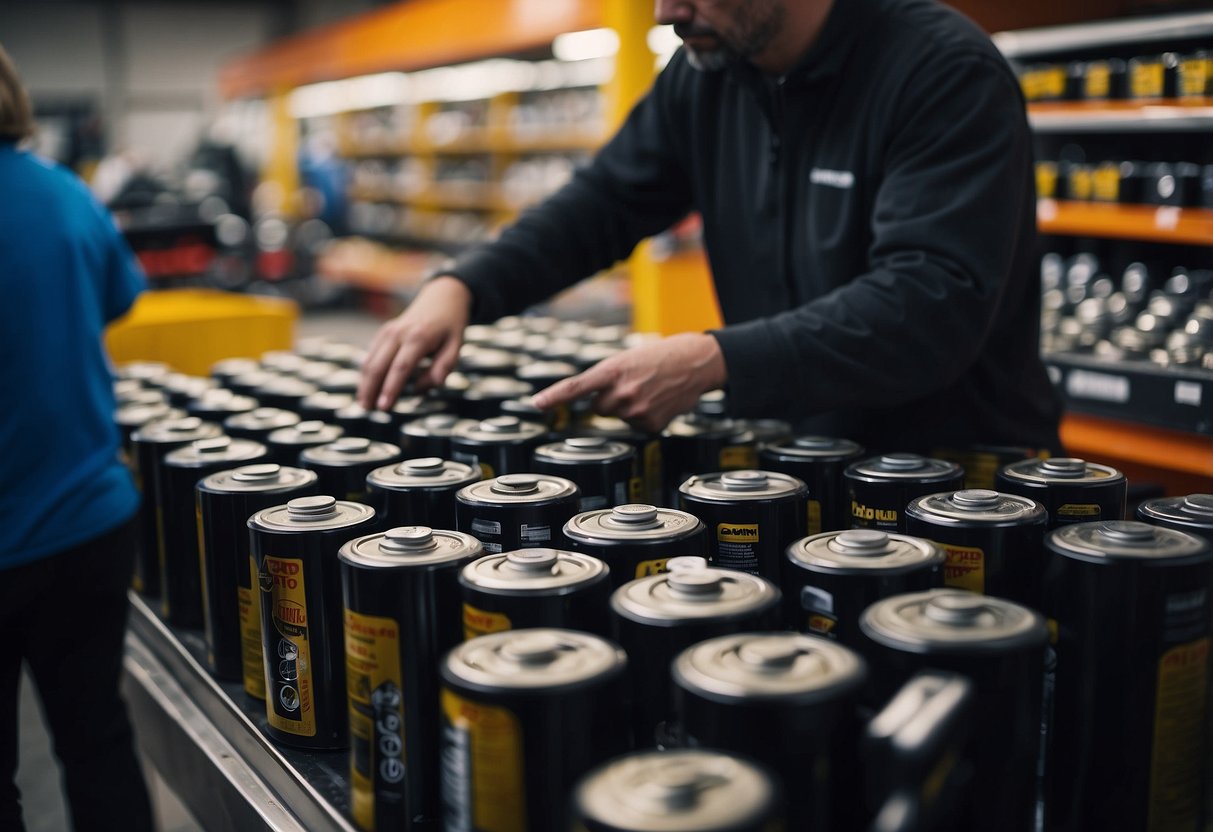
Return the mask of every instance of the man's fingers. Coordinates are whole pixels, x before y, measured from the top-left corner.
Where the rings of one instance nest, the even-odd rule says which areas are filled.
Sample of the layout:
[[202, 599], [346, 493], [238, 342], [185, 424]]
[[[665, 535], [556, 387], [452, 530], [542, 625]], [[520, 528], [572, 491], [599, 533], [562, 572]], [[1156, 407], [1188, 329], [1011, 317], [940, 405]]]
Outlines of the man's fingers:
[[401, 345], [392, 359], [383, 380], [376, 406], [380, 410], [389, 410], [394, 404], [418, 361], [423, 357], [424, 351], [416, 344], [410, 342]]
[[366, 409], [372, 409], [383, 383], [384, 377], [395, 353], [396, 338], [383, 338], [384, 332], [382, 329], [371, 344], [363, 361], [357, 393], [357, 401]]
[[613, 383], [615, 374], [610, 367], [604, 367], [605, 362], [601, 362], [580, 374], [560, 381], [535, 394], [533, 398], [535, 405], [542, 409], [548, 409], [562, 404], [566, 404], [607, 387]]
[[450, 337], [433, 357], [432, 364], [424, 375], [425, 387], [440, 387], [457, 363], [462, 343], [462, 338]]

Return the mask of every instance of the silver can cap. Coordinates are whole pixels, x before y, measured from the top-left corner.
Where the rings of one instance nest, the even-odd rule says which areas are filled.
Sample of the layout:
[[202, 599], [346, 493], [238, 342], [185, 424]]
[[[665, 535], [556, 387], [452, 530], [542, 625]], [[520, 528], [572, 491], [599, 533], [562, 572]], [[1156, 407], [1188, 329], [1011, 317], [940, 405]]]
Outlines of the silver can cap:
[[360, 503], [337, 500], [333, 497], [321, 495], [295, 498], [282, 505], [269, 508], [256, 513], [248, 521], [250, 528], [272, 531], [291, 532], [327, 531], [356, 526], [374, 519], [375, 511], [369, 506]]
[[259, 365], [256, 360], [249, 358], [229, 358], [218, 361], [211, 366], [211, 374], [217, 376], [234, 376], [253, 371], [257, 369]]
[[119, 378], [131, 378], [155, 383], [171, 372], [169, 366], [163, 362], [145, 361], [133, 361], [118, 365], [115, 372]]
[[535, 628], [500, 632], [477, 637], [455, 647], [446, 657], [444, 669], [449, 676], [467, 684], [486, 687], [528, 690], [543, 689], [548, 692], [567, 686], [575, 686], [620, 675], [626, 669], [626, 656], [621, 648], [606, 640], [588, 633], [554, 628]]
[[265, 368], [280, 372], [293, 373], [306, 363], [307, 359], [302, 356], [286, 350], [271, 350], [262, 354], [260, 358], [260, 365]]
[[267, 449], [262, 443], [246, 439], [232, 438], [225, 435], [220, 435], [197, 440], [170, 452], [164, 458], [165, 464], [170, 467], [193, 468], [225, 463], [237, 463], [264, 457]]
[[402, 454], [399, 447], [389, 443], [376, 441], [363, 437], [341, 436], [328, 443], [308, 448], [301, 452], [300, 460], [309, 464], [320, 464], [334, 467], [381, 463], [397, 458]]
[[899, 480], [930, 481], [941, 480], [964, 475], [961, 466], [946, 460], [936, 459], [910, 453], [890, 453], [853, 463], [847, 468], [845, 474], [866, 480], [878, 481]]
[[1213, 494], [1198, 493], [1179, 497], [1164, 497], [1146, 501], [1139, 507], [1139, 517], [1146, 519], [1159, 519], [1182, 525], [1205, 532], [1213, 529]]
[[1037, 484], [1062, 483], [1108, 483], [1125, 479], [1124, 475], [1113, 467], [1071, 457], [1056, 457], [1048, 459], [1030, 459], [1009, 464], [1000, 469], [1003, 476], [1014, 480]]
[[331, 342], [320, 346], [319, 356], [322, 360], [352, 367], [359, 366], [365, 357], [365, 350], [352, 344], [337, 342]]
[[573, 797], [579, 814], [591, 820], [636, 832], [724, 832], [741, 828], [759, 828], [776, 814], [776, 789], [770, 777], [753, 764], [720, 751], [700, 749], [673, 749], [633, 753], [617, 759], [590, 772], [578, 785]]
[[1046, 535], [1046, 545], [1053, 551], [1065, 556], [1087, 561], [1098, 562], [1133, 560], [1160, 563], [1207, 559], [1211, 556], [1209, 544], [1203, 539], [1192, 534], [1136, 521], [1096, 521], [1059, 527]]
[[[351, 402], [335, 411], [334, 417], [341, 420], [353, 420], [362, 419], [380, 425], [391, 425], [392, 417], [388, 412], [381, 410], [369, 410], [355, 401]], [[331, 395], [344, 396], [349, 394], [336, 393]]]
[[345, 544], [339, 552], [339, 559], [358, 566], [376, 568], [401, 569], [464, 561], [480, 557], [483, 553], [483, 545], [470, 535], [455, 531], [433, 529], [423, 526], [400, 526], [378, 533], [357, 538]]
[[482, 475], [479, 466], [474, 467], [465, 463], [434, 457], [420, 457], [377, 468], [367, 475], [367, 483], [388, 490], [460, 487], [479, 481]]
[[166, 418], [150, 422], [141, 427], [133, 436], [134, 441], [152, 444], [167, 444], [171, 443], [184, 444], [200, 439], [217, 437], [221, 435], [222, 431], [219, 425], [204, 421], [196, 417], [187, 416], [175, 419]]
[[619, 615], [631, 620], [659, 625], [672, 625], [709, 619], [717, 620], [750, 616], [777, 605], [780, 598], [779, 590], [768, 580], [748, 573], [684, 563], [666, 573], [633, 580], [616, 589], [611, 598], [611, 607]]
[[672, 674], [677, 685], [716, 700], [759, 699], [806, 705], [832, 700], [858, 690], [867, 678], [865, 661], [853, 650], [827, 639], [796, 633], [740, 633], [707, 640], [691, 646], [680, 653], [673, 663]]
[[542, 445], [535, 449], [534, 454], [535, 459], [554, 464], [572, 464], [615, 461], [634, 456], [635, 452], [632, 446], [603, 436], [572, 436], [562, 441]]
[[402, 434], [409, 436], [422, 437], [450, 437], [456, 429], [466, 425], [475, 425], [476, 421], [461, 419], [453, 414], [441, 413], [430, 415], [407, 422], [401, 428]]
[[760, 501], [806, 496], [807, 488], [803, 481], [788, 474], [757, 470], [738, 470], [712, 473], [692, 476], [680, 486], [680, 492], [688, 497], [711, 502], [731, 502], [741, 500], [755, 500]]
[[174, 418], [178, 419], [187, 416], [183, 410], [173, 408], [164, 402], [144, 404], [127, 404], [115, 410], [115, 423], [126, 428], [137, 428], [157, 420]]
[[490, 376], [476, 379], [463, 394], [464, 399], [470, 401], [480, 401], [494, 399], [509, 399], [528, 395], [534, 392], [534, 386], [528, 382], [505, 376]]
[[483, 444], [517, 444], [532, 441], [547, 434], [547, 428], [541, 424], [523, 421], [514, 416], [498, 416], [477, 422], [469, 421], [461, 423], [453, 428], [451, 435], [452, 440], [473, 442]]
[[695, 535], [703, 529], [703, 524], [698, 518], [686, 512], [643, 504], [626, 504], [612, 508], [583, 512], [570, 519], [564, 528], [564, 534], [570, 539], [588, 544], [666, 541], [679, 539]]
[[797, 540], [788, 547], [786, 555], [793, 565], [803, 566], [815, 571], [849, 574], [877, 572], [900, 573], [934, 565], [942, 566], [946, 555], [933, 541], [912, 536], [873, 529], [853, 529], [825, 532]]
[[216, 388], [205, 391], [201, 396], [194, 399], [189, 403], [189, 407], [218, 411], [234, 414], [252, 411], [258, 406], [254, 398], [237, 394], [228, 389]]
[[348, 393], [338, 393], [320, 390], [304, 398], [300, 404], [301, 409], [318, 410], [332, 413], [336, 413], [354, 403], [354, 397]]
[[317, 385], [321, 380], [329, 377], [343, 369], [339, 364], [313, 359], [298, 369], [295, 374], [300, 378]]
[[268, 441], [273, 444], [285, 445], [304, 444], [318, 445], [332, 442], [344, 435], [344, 429], [338, 425], [328, 424], [318, 421], [310, 420], [296, 423], [273, 431], [268, 437]]
[[1043, 524], [1047, 522], [1047, 513], [1043, 505], [1029, 498], [985, 489], [965, 489], [957, 491], [937, 493], [920, 497], [911, 501], [906, 510], [907, 514], [918, 519], [943, 525], [952, 525], [959, 521], [969, 524], [977, 524], [994, 527], [1001, 526]]
[[549, 548], [536, 547], [515, 550], [510, 552], [486, 555], [467, 565], [462, 572], [461, 579], [470, 585], [485, 590], [528, 592], [576, 587], [605, 577], [609, 570], [604, 562], [590, 555]]
[[457, 499], [468, 504], [497, 505], [532, 504], [575, 499], [580, 493], [578, 486], [568, 479], [545, 474], [522, 473], [503, 475], [466, 486], [457, 493]]
[[341, 369], [322, 378], [317, 382], [320, 389], [332, 392], [340, 392], [353, 393], [357, 390], [361, 377], [360, 371], [352, 369]]
[[298, 378], [286, 376], [276, 376], [267, 380], [255, 389], [258, 394], [280, 395], [303, 398], [316, 392], [317, 386]]
[[795, 436], [792, 440], [766, 447], [765, 453], [776, 456], [810, 460], [821, 459], [837, 459], [857, 457], [865, 451], [862, 446], [852, 440], [812, 435]]
[[885, 646], [908, 652], [997, 653], [1046, 646], [1048, 632], [1043, 617], [1030, 609], [1006, 600], [954, 589], [939, 589], [925, 592], [899, 595], [882, 600], [868, 607], [861, 616], [860, 627], [869, 638]]
[[274, 430], [291, 426], [300, 423], [300, 417], [293, 412], [283, 409], [268, 407], [258, 407], [251, 411], [234, 415], [223, 421], [226, 428], [233, 429]]
[[547, 360], [530, 362], [520, 366], [516, 372], [517, 377], [525, 381], [560, 379], [571, 377], [577, 373], [576, 366], [566, 361]]
[[258, 463], [218, 472], [200, 480], [199, 488], [206, 491], [224, 493], [272, 493], [278, 491], [290, 491], [313, 484], [317, 481], [318, 475], [315, 471], [293, 467], [281, 466], [275, 463]]
[[667, 426], [661, 434], [666, 437], [689, 438], [738, 439], [749, 438], [749, 434], [745, 431], [744, 426], [730, 419], [690, 413], [675, 417]]
[[433, 397], [418, 395], [413, 395], [398, 399], [391, 409], [395, 415], [416, 418], [441, 413], [446, 410], [446, 404], [439, 399]]

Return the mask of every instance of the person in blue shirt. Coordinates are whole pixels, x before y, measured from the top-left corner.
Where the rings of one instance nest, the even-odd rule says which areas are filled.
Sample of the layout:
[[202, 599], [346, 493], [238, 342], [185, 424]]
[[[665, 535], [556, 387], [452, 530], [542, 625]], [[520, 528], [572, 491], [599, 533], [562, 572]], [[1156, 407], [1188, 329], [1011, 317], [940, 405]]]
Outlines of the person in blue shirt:
[[143, 274], [110, 217], [73, 174], [18, 147], [33, 131], [31, 105], [8, 55], [0, 48], [0, 355], [0, 386], [5, 404], [0, 415], [0, 830], [23, 830], [19, 790], [13, 782], [18, 763], [18, 708], [21, 667], [25, 663], [40, 697], [52, 737], [75, 830], [152, 830], [151, 806], [119, 688], [135, 540], [133, 521], [140, 499], [120, 456], [111, 373], [102, 340], [104, 327], [127, 311], [144, 285]]

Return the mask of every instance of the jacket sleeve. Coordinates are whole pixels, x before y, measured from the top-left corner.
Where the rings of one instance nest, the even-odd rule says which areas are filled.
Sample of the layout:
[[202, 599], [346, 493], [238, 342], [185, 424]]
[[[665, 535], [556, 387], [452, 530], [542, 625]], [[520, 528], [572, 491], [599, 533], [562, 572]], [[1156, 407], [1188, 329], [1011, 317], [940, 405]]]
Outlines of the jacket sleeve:
[[691, 206], [690, 187], [672, 140], [666, 108], [673, 105], [672, 74], [667, 70], [656, 79], [653, 89], [636, 105], [622, 127], [587, 167], [575, 173], [571, 181], [539, 205], [527, 211], [495, 241], [462, 254], [441, 273], [455, 275], [470, 288], [474, 297], [473, 318], [489, 322], [503, 315], [518, 312], [627, 257], [641, 239], [664, 230], [688, 212]]
[[740, 416], [767, 413], [806, 416], [833, 409], [895, 406], [950, 386], [976, 361], [993, 326], [1007, 285], [1029, 276], [1012, 273], [1017, 245], [1033, 230], [1020, 227], [1032, 214], [1024, 203], [1034, 200], [1031, 176], [1031, 139], [1020, 94], [1011, 71], [992, 56], [973, 52], [948, 61], [932, 61], [910, 76], [888, 123], [882, 174], [873, 198], [867, 271], [827, 294], [788, 311], [715, 331], [728, 367], [730, 398]]

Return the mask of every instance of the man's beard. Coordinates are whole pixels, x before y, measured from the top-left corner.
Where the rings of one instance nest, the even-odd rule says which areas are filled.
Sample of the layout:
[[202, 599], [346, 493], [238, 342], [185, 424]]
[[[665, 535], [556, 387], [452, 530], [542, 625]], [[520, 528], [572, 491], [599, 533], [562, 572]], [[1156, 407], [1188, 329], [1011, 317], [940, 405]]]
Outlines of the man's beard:
[[710, 51], [699, 51], [689, 46], [684, 45], [684, 49], [688, 62], [696, 70], [707, 72], [721, 71], [727, 67], [733, 56], [726, 48], [722, 46]]
[[[736, 60], [747, 59], [764, 51], [770, 44], [784, 24], [787, 9], [777, 0], [760, 0], [751, 7], [752, 18], [735, 20], [729, 40], [713, 29], [685, 23], [675, 24], [674, 33], [684, 41], [684, 50], [692, 67], [701, 71], [720, 71]], [[702, 51], [686, 43], [687, 39], [708, 38], [715, 40], [716, 48]]]
[[[727, 66], [734, 56], [730, 47], [726, 45], [718, 33], [710, 29], [696, 27], [685, 24], [675, 24], [674, 28], [675, 34], [684, 41], [683, 49], [691, 66], [697, 70], [704, 71], [717, 71], [722, 70]], [[698, 37], [710, 37], [716, 41], [716, 49], [702, 51], [685, 43], [686, 39], [693, 39]]]

